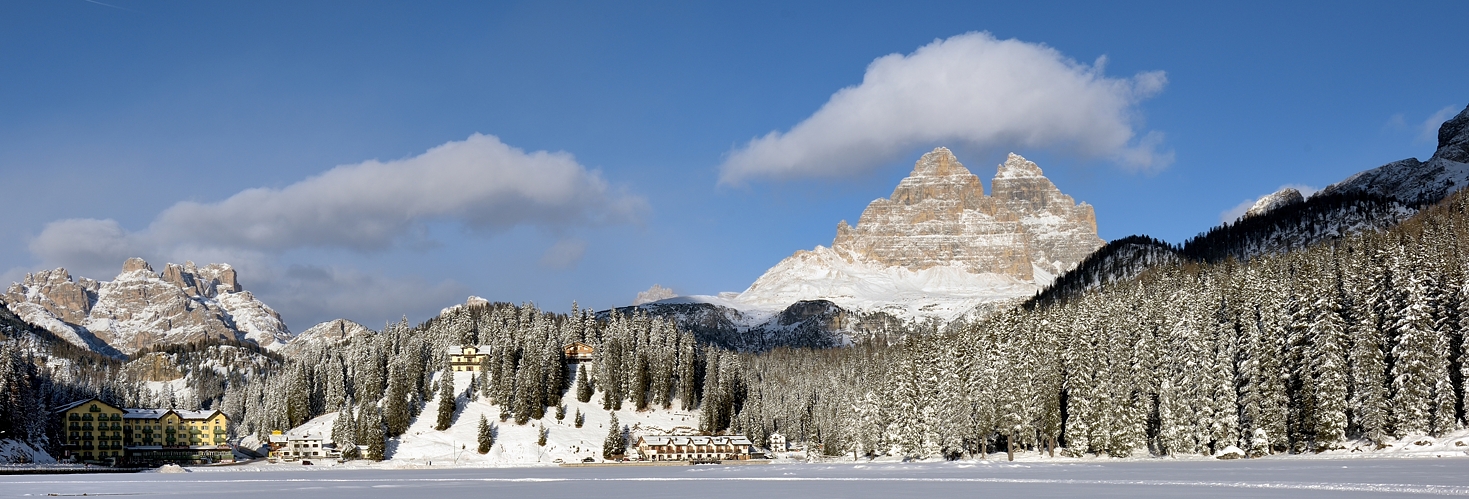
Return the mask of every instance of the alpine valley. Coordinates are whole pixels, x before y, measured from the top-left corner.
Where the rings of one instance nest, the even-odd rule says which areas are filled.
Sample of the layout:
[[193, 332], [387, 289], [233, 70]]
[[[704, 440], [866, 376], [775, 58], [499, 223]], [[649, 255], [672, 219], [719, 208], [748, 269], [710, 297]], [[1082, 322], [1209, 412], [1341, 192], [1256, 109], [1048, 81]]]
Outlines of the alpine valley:
[[1363, 171], [1310, 196], [1288, 189], [1262, 198], [1243, 216], [1176, 245], [1141, 235], [1103, 242], [1093, 208], [1062, 193], [1033, 162], [1013, 153], [997, 168], [988, 189], [944, 147], [923, 155], [888, 197], [871, 202], [854, 225], [839, 221], [831, 246], [800, 251], [772, 266], [743, 292], [680, 296], [656, 286], [622, 309], [556, 311], [471, 298], [417, 325], [402, 321], [377, 331], [341, 318], [292, 333], [273, 310], [245, 289], [230, 265], [166, 264], [160, 273], [141, 259], [129, 259], [110, 282], [72, 276], [64, 269], [37, 271], [9, 288], [0, 301], [0, 459], [46, 462], [61, 452], [61, 423], [48, 417], [52, 408], [94, 396], [119, 406], [222, 410], [241, 458], [260, 451], [274, 429], [327, 434], [344, 459], [415, 466], [434, 461], [476, 466], [612, 458], [629, 452], [630, 438], [656, 434], [745, 435], [759, 448], [780, 434], [813, 457], [902, 460], [1029, 455], [1033, 459], [1145, 456], [1433, 456], [1459, 454], [1469, 443], [1469, 192], [1469, 107], [1439, 127], [1437, 151], [1427, 160], [1407, 159]]

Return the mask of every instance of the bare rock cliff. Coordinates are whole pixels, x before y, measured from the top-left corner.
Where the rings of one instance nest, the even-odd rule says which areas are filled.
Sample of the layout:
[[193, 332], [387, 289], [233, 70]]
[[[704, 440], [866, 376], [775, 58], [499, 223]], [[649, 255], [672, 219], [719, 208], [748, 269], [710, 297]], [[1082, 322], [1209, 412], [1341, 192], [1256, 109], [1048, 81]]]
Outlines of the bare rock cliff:
[[977, 274], [1001, 274], [1027, 281], [1035, 280], [1034, 269], [1039, 268], [1052, 276], [1064, 272], [1104, 243], [1098, 236], [1093, 208], [1060, 192], [1035, 164], [1014, 153], [998, 169], [993, 181], [993, 196], [986, 196], [979, 178], [962, 165], [947, 148], [939, 148], [921, 157], [910, 175], [901, 181], [889, 198], [874, 200], [864, 211], [855, 228], [842, 221], [832, 247], [880, 265], [918, 271], [938, 266], [958, 266]]
[[213, 264], [200, 268], [189, 262], [182, 265], [168, 264], [160, 275], [143, 259], [131, 258], [125, 262], [121, 273], [112, 281], [100, 282], [84, 278], [73, 280], [65, 268], [38, 272], [11, 286], [3, 296], [8, 307], [29, 322], [39, 325], [81, 346], [99, 350], [98, 342], [125, 353], [164, 343], [182, 343], [208, 338], [253, 341], [267, 348], [278, 348], [293, 337], [278, 314], [239, 286], [234, 269], [225, 264]]

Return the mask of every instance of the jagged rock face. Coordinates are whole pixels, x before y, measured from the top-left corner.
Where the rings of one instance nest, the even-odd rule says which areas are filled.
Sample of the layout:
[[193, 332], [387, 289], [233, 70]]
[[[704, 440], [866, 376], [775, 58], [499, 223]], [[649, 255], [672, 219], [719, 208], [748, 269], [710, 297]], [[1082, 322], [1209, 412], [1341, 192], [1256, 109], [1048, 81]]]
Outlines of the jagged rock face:
[[93, 301], [95, 301], [99, 286], [97, 282], [83, 278], [75, 282], [64, 268], [28, 274], [23, 282], [14, 284], [9, 288], [4, 296], [8, 303], [30, 302], [40, 307], [63, 321], [74, 323], [83, 322], [89, 313]]
[[316, 325], [295, 336], [281, 351], [287, 353], [300, 351], [305, 347], [313, 345], [334, 345], [355, 337], [366, 336], [376, 334], [372, 329], [355, 322], [344, 319], [337, 319]]
[[1242, 216], [1244, 217], [1259, 216], [1281, 207], [1297, 203], [1304, 202], [1304, 196], [1296, 189], [1287, 187], [1276, 192], [1262, 197]]
[[730, 303], [765, 310], [780, 310], [802, 300], [826, 300], [847, 311], [882, 312], [894, 317], [955, 319], [993, 304], [1031, 295], [1104, 244], [1097, 234], [1093, 208], [1061, 193], [1036, 164], [1012, 153], [998, 169], [993, 181], [993, 196], [986, 196], [981, 182], [944, 147], [923, 155], [910, 175], [901, 181], [889, 198], [872, 201], [854, 226], [839, 222], [832, 247], [797, 252], [770, 269]]
[[1053, 276], [1058, 275], [1072, 268], [1105, 243], [1098, 235], [1094, 208], [1086, 203], [1078, 203], [1070, 196], [1061, 193], [1036, 164], [1012, 153], [1000, 167], [992, 182], [993, 197], [1006, 209], [1018, 216], [1029, 248], [1031, 262]]
[[1320, 194], [1366, 192], [1396, 199], [1406, 203], [1433, 203], [1462, 188], [1469, 184], [1469, 106], [1440, 126], [1438, 137], [1438, 146], [1433, 156], [1427, 161], [1410, 158], [1358, 173], [1322, 190]]
[[659, 284], [655, 284], [647, 290], [638, 293], [633, 303], [634, 306], [676, 297], [677, 295], [673, 290], [663, 287]]
[[277, 313], [240, 288], [234, 270], [226, 264], [213, 264], [199, 269], [191, 261], [183, 265], [168, 264], [161, 275], [154, 272], [146, 261], [133, 257], [124, 264], [123, 271], [113, 281], [99, 282], [83, 278], [73, 282], [65, 269], [39, 272], [12, 286], [6, 293], [7, 306], [28, 321], [51, 330], [64, 338], [80, 338], [72, 342], [96, 350], [92, 338], [123, 352], [132, 352], [162, 343], [178, 343], [214, 338], [254, 341], [267, 348], [276, 348], [290, 340], [291, 334]]
[[1038, 267], [1053, 275], [1067, 270], [1104, 243], [1097, 235], [1093, 208], [1059, 192], [1036, 164], [1012, 153], [993, 179], [993, 196], [986, 196], [979, 178], [966, 169], [947, 148], [938, 148], [920, 158], [910, 176], [902, 180], [889, 198], [874, 200], [863, 212], [855, 228], [840, 222], [832, 249], [853, 254], [882, 266], [902, 267], [915, 272], [938, 266], [959, 266], [973, 273], [1008, 275], [1024, 281], [1035, 280], [1033, 268]]

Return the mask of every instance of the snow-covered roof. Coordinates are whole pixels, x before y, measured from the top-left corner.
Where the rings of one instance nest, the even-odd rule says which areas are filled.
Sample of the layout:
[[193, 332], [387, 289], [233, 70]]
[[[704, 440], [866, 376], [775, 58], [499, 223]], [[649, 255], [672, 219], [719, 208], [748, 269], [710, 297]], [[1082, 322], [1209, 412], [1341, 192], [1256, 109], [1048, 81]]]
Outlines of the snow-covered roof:
[[178, 414], [182, 419], [191, 420], [201, 420], [210, 418], [220, 412], [219, 410], [202, 410], [198, 411], [178, 410], [173, 411]]
[[454, 355], [463, 354], [466, 347], [473, 348], [475, 349], [477, 353], [482, 353], [490, 350], [490, 347], [486, 345], [479, 345], [477, 346], [471, 345], [465, 346], [453, 346], [449, 347], [449, 354]]
[[652, 435], [640, 437], [640, 444], [659, 446], [664, 445], [754, 445], [746, 436], [689, 436], [667, 435]]
[[163, 409], [149, 409], [127, 408], [123, 417], [126, 419], [158, 419], [171, 412], [186, 420], [204, 420], [210, 418], [221, 411], [215, 410], [202, 410], [198, 411]]
[[[52, 411], [57, 413], [64, 412], [90, 402], [97, 402], [105, 404], [105, 403], [94, 397], [73, 402], [60, 406]], [[112, 404], [106, 404], [110, 406]]]
[[124, 419], [159, 419], [171, 410], [166, 409], [140, 409], [130, 408], [125, 410]]

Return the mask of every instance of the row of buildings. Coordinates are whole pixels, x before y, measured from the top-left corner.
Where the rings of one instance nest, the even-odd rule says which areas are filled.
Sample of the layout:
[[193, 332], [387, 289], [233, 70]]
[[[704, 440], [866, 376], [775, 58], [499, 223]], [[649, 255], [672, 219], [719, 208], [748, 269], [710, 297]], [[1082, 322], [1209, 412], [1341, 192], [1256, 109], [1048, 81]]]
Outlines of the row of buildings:
[[753, 444], [747, 437], [739, 435], [731, 436], [701, 436], [651, 435], [639, 437], [636, 444], [637, 450], [642, 459], [650, 461], [705, 461], [750, 460]]
[[193, 411], [166, 409], [120, 408], [96, 398], [91, 398], [67, 404], [54, 411], [62, 421], [60, 449], [64, 460], [114, 465], [155, 465], [167, 463], [199, 464], [233, 460], [233, 454], [228, 439], [228, 417], [219, 410]]

